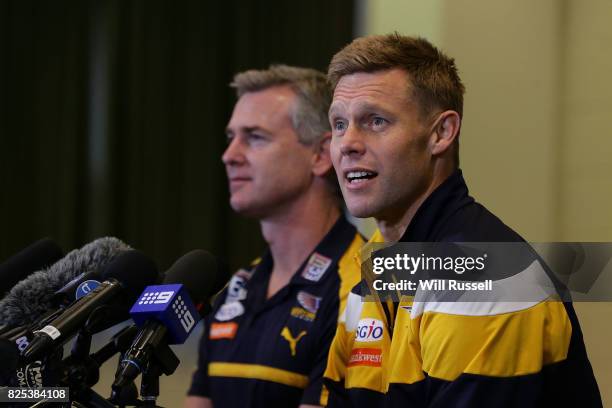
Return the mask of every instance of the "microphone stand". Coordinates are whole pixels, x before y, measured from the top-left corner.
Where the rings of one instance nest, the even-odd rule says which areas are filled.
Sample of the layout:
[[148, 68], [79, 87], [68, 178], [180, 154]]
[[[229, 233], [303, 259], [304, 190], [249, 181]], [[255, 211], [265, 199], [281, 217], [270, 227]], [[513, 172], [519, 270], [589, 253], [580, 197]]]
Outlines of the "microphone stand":
[[[164, 342], [159, 345], [153, 352], [152, 357], [143, 370], [141, 380], [140, 396], [142, 400], [133, 401], [126, 401], [122, 396], [126, 394], [124, 391], [125, 386], [114, 386], [110, 400], [119, 406], [132, 405], [148, 407], [164, 408], [156, 404], [160, 389], [159, 384], [159, 379], [162, 374], [169, 375], [173, 374], [180, 362], [173, 350]], [[121, 362], [119, 362], [118, 372], [121, 367]]]
[[156, 401], [159, 395], [159, 378], [162, 374], [169, 375], [173, 374], [180, 362], [173, 350], [165, 342], [158, 346], [154, 352], [153, 358], [144, 371], [141, 380], [141, 396], [143, 400], [143, 406], [162, 408], [156, 405]]
[[130, 346], [139, 330], [134, 325], [123, 328], [112, 337], [110, 341], [96, 352], [90, 355], [92, 334], [89, 328], [93, 326], [89, 322], [79, 332], [69, 357], [63, 361], [64, 366], [62, 372], [61, 383], [69, 387], [72, 395], [71, 399], [74, 404], [90, 408], [114, 408], [114, 405], [90, 388], [99, 381], [99, 370], [102, 365], [116, 354], [125, 352]]

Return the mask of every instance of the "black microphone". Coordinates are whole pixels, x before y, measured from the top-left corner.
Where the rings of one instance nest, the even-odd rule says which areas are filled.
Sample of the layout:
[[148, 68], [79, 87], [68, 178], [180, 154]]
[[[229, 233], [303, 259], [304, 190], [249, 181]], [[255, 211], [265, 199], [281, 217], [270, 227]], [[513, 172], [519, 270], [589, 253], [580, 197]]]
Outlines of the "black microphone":
[[118, 255], [128, 250], [129, 246], [116, 238], [107, 237], [98, 239], [77, 250], [73, 250], [64, 257], [46, 269], [35, 272], [14, 286], [4, 299], [0, 300], [0, 325], [4, 325], [10, 328], [34, 323], [43, 315], [56, 308], [55, 292], [79, 275], [86, 272], [103, 269]]
[[2, 364], [0, 364], [0, 385], [11, 385], [14, 376], [18, 366], [19, 357], [19, 353], [14, 343], [8, 340], [0, 339], [0, 353]]
[[56, 291], [53, 296], [53, 302], [55, 307], [64, 307], [68, 306], [73, 302], [84, 296], [100, 285], [103, 280], [102, 275], [100, 271], [95, 270], [95, 271], [86, 272], [79, 275], [69, 282], [63, 287]]
[[48, 355], [44, 359], [40, 359], [25, 363], [21, 359], [20, 352], [27, 344], [32, 334], [27, 328], [7, 339], [0, 339], [0, 353], [2, 364], [0, 371], [0, 386], [23, 387], [52, 387], [57, 386], [60, 372], [60, 366], [62, 358], [63, 350], [59, 349]]
[[177, 260], [165, 274], [163, 280], [164, 284], [182, 283], [187, 289], [198, 310], [202, 311], [202, 306], [208, 303], [213, 296], [223, 289], [231, 277], [228, 267], [221, 259], [204, 250], [198, 249], [189, 252]]
[[[132, 309], [131, 313], [134, 320], [138, 322], [137, 312], [141, 314], [142, 326], [131, 347], [124, 355], [120, 363], [113, 385], [113, 395], [117, 395], [122, 388], [130, 384], [148, 365], [154, 359], [161, 367], [161, 372], [167, 375], [172, 374], [179, 362], [173, 354], [164, 351], [168, 344], [182, 344], [195, 326], [197, 316], [191, 316], [186, 319], [191, 301], [195, 304], [200, 304], [205, 302], [220, 289], [219, 262], [214, 256], [204, 250], [195, 250], [188, 253], [175, 262], [165, 274], [163, 285], [152, 287], [151, 295], [144, 293]], [[177, 290], [173, 284], [183, 284], [182, 290]], [[160, 305], [154, 310], [150, 306], [154, 303]], [[184, 287], [188, 295], [181, 294]], [[184, 304], [183, 309], [177, 305]], [[167, 294], [164, 300], [162, 294]], [[178, 292], [171, 295], [172, 291]]]
[[42, 269], [56, 262], [64, 256], [63, 250], [53, 241], [49, 238], [44, 238], [27, 247], [0, 264], [0, 294], [3, 294], [10, 290], [13, 286], [34, 272]]
[[[135, 250], [131, 250], [120, 255], [107, 266], [103, 273], [104, 282], [86, 295], [76, 301], [58, 316], [41, 329], [34, 332], [33, 338], [23, 352], [22, 355], [26, 361], [30, 361], [43, 355], [57, 346], [62, 345], [88, 324], [94, 312], [116, 304], [128, 304], [133, 302], [147, 285], [155, 282], [158, 275], [155, 263], [143, 254]], [[120, 318], [127, 319], [127, 312], [125, 315], [119, 314]]]

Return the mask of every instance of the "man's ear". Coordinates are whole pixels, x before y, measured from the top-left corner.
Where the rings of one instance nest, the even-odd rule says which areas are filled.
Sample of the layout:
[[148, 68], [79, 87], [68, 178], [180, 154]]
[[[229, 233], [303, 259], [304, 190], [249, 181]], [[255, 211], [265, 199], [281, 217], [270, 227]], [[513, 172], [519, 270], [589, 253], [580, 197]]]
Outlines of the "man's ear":
[[456, 139], [459, 133], [461, 123], [461, 119], [458, 113], [451, 110], [441, 112], [437, 118], [431, 133], [432, 136], [431, 141], [431, 151], [432, 155], [440, 155], [448, 151]]
[[332, 163], [330, 153], [331, 130], [329, 131], [324, 133], [322, 138], [315, 144], [314, 148], [315, 148], [313, 156], [312, 169], [314, 175], [321, 177], [328, 173], [332, 167]]

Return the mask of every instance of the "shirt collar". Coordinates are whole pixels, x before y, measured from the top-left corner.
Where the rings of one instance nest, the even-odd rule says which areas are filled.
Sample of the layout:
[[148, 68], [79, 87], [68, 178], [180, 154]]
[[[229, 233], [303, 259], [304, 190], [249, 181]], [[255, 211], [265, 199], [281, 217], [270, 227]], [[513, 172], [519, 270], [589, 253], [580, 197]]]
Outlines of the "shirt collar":
[[367, 242], [363, 245], [361, 249], [353, 254], [353, 258], [357, 265], [361, 265], [361, 263], [370, 257], [372, 251], [375, 244], [380, 243], [384, 243], [384, 238], [379, 228], [377, 228], [374, 233]]
[[[302, 264], [291, 280], [290, 284], [311, 285], [316, 284], [324, 279], [328, 275], [330, 270], [336, 269], [339, 260], [355, 238], [356, 233], [356, 229], [342, 214], [334, 225], [315, 249]], [[307, 269], [312, 266], [313, 262], [318, 255], [320, 259], [328, 259], [331, 261], [318, 279], [313, 279], [317, 274], [309, 274]]]
[[435, 239], [438, 229], [443, 226], [446, 220], [461, 208], [474, 202], [473, 198], [469, 196], [468, 189], [460, 169], [457, 169], [439, 186], [430, 194], [418, 209], [403, 235], [399, 241], [406, 242], [426, 242]]
[[[344, 216], [340, 216], [332, 227], [325, 236], [303, 262], [290, 280], [289, 285], [313, 285], [324, 280], [331, 270], [335, 268], [339, 259], [349, 247], [355, 237], [356, 229]], [[274, 263], [270, 250], [268, 249], [262, 258], [260, 263], [256, 266], [254, 278], [267, 281], [267, 276], [271, 273]], [[318, 275], [315, 273], [310, 275], [306, 274], [306, 270], [315, 253], [322, 257], [319, 260], [326, 258], [332, 261], [318, 277], [318, 279], [314, 279]], [[304, 277], [309, 275], [311, 279]]]

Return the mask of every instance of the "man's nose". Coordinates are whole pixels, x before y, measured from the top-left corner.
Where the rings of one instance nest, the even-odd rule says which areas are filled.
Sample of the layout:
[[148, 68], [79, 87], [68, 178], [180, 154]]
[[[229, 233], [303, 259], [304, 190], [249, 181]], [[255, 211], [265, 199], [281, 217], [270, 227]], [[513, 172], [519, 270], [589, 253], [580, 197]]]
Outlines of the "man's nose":
[[342, 154], [346, 156], [358, 155], [362, 155], [366, 152], [366, 147], [364, 141], [364, 136], [362, 132], [358, 127], [353, 125], [349, 125], [342, 137], [340, 139], [340, 150]]
[[222, 162], [227, 166], [234, 165], [238, 165], [244, 162], [244, 154], [243, 150], [242, 145], [238, 137], [233, 137], [229, 143], [227, 147], [222, 156]]

